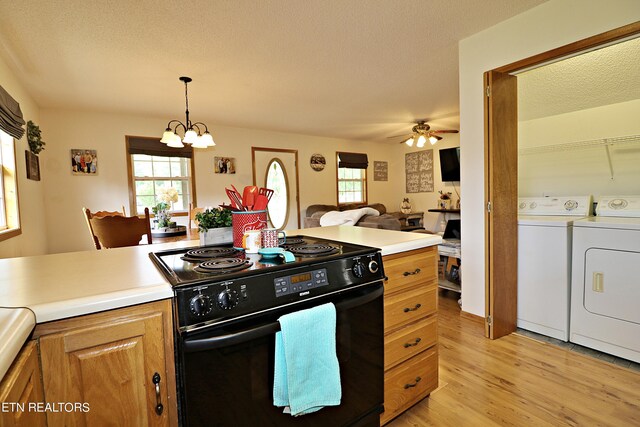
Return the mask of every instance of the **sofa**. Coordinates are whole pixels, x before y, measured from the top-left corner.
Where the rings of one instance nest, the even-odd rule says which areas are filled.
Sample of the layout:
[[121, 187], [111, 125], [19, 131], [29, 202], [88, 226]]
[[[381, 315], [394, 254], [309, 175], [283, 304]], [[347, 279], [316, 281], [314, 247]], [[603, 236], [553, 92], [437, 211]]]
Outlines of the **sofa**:
[[364, 227], [394, 230], [400, 230], [405, 222], [405, 215], [399, 212], [387, 213], [385, 205], [377, 203], [368, 205], [360, 204], [351, 204], [339, 206], [318, 204], [309, 206], [306, 211], [306, 215], [304, 219], [304, 228], [320, 227], [320, 217], [330, 211], [342, 211], [366, 207], [372, 208], [378, 211], [380, 216], [368, 215], [363, 216], [355, 225]]

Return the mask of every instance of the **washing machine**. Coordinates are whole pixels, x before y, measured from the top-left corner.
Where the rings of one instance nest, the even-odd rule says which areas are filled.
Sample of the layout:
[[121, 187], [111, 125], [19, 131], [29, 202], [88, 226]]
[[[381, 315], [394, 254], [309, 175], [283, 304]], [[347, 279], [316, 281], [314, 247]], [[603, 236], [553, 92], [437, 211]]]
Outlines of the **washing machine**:
[[575, 221], [589, 216], [592, 211], [592, 196], [534, 197], [518, 198], [518, 264], [517, 327], [565, 341], [569, 341], [569, 317], [571, 272], [572, 228]]
[[640, 196], [609, 196], [599, 198], [595, 217], [574, 222], [570, 341], [575, 343], [640, 363]]

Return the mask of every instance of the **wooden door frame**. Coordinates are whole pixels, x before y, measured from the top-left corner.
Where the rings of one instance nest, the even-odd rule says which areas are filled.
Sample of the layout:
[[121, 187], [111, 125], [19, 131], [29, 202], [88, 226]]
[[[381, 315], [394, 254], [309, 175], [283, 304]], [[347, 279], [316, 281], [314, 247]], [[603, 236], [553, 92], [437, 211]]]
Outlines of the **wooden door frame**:
[[299, 183], [298, 150], [292, 149], [269, 148], [267, 147], [255, 147], [251, 146], [252, 171], [253, 185], [257, 185], [257, 175], [255, 157], [255, 153], [258, 151], [264, 152], [287, 153], [294, 154], [295, 173], [296, 191], [295, 197], [296, 197], [297, 218], [298, 222], [298, 228], [302, 228], [301, 220], [300, 203], [300, 196], [299, 198], [300, 187]]
[[[491, 70], [496, 72], [510, 74], [559, 60], [563, 58], [584, 53], [587, 51], [602, 47], [605, 45], [631, 38], [640, 34], [640, 21], [639, 21], [574, 42]], [[491, 193], [487, 176], [489, 168], [488, 157], [485, 149], [485, 235], [485, 336], [489, 338], [499, 338], [492, 336], [488, 319], [491, 314], [489, 309], [490, 305], [489, 294], [501, 291], [501, 283], [491, 283], [490, 276], [492, 262], [494, 265], [505, 261], [498, 259], [491, 259], [491, 255], [487, 250], [490, 244], [490, 237], [487, 226], [489, 220], [486, 207]], [[517, 207], [514, 203], [509, 213], [516, 223], [510, 225], [517, 227]], [[489, 145], [489, 120], [485, 120], [485, 147]], [[513, 269], [511, 278], [517, 283], [517, 269]], [[517, 265], [517, 251], [513, 254], [514, 260], [508, 261]], [[485, 102], [485, 118], [488, 117], [488, 103]], [[513, 330], [515, 330], [517, 318], [513, 317]], [[517, 139], [511, 142], [516, 146], [511, 148], [517, 150]], [[517, 179], [517, 169], [512, 169], [516, 176], [511, 178]], [[510, 165], [495, 165], [499, 167], [507, 167]], [[517, 232], [514, 238], [517, 244]], [[517, 304], [517, 293], [516, 300], [513, 304]], [[517, 128], [517, 117], [515, 124]]]

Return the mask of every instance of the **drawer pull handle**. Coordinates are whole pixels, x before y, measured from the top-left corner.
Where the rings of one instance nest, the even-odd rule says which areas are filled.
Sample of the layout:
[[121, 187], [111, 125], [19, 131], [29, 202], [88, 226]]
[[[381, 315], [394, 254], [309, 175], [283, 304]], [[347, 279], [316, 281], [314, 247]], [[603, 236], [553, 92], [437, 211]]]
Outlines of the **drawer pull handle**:
[[407, 348], [412, 347], [418, 345], [418, 344], [421, 340], [421, 339], [419, 336], [418, 339], [417, 337], [413, 343], [406, 343], [404, 344], [404, 348]]
[[415, 382], [411, 384], [405, 384], [404, 389], [406, 389], [414, 387], [421, 381], [421, 377], [416, 377]]
[[420, 273], [421, 270], [418, 268], [417, 268], [412, 272], [408, 272], [406, 271], [402, 274], [405, 276], [414, 275]]
[[418, 303], [412, 308], [404, 308], [404, 312], [406, 313], [411, 311], [415, 311], [419, 309], [421, 306], [422, 305]]
[[153, 385], [154, 383], [155, 385], [156, 403], [155, 411], [157, 415], [162, 415], [163, 411], [163, 406], [161, 402], [160, 386], [161, 378], [158, 372], [155, 372], [152, 378]]

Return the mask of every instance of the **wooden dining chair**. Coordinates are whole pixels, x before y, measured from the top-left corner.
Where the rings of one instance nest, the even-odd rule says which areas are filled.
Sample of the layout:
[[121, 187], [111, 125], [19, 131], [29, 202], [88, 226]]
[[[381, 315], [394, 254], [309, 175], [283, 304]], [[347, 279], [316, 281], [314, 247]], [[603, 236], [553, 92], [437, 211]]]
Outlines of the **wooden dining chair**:
[[135, 246], [139, 244], [143, 235], [147, 234], [147, 240], [148, 244], [152, 244], [149, 210], [145, 207], [145, 217], [141, 218], [137, 216], [127, 217], [121, 214], [97, 216], [85, 208], [85, 216], [94, 240], [96, 249], [107, 248], [113, 248], [129, 246]]
[[[194, 208], [192, 203], [189, 203], [188, 220], [188, 226], [187, 228], [189, 229], [193, 227], [198, 227], [198, 222], [195, 218], [195, 215], [198, 213], [204, 212], [205, 208], [198, 208], [196, 207]], [[193, 225], [192, 223], [193, 220]]]
[[121, 206], [122, 212], [116, 211], [101, 211], [91, 212], [88, 208], [82, 207], [83, 216], [84, 216], [93, 241], [96, 249], [101, 249], [100, 244], [93, 230], [90, 220], [92, 218], [100, 218], [108, 216], [126, 216], [125, 210], [124, 206]]

